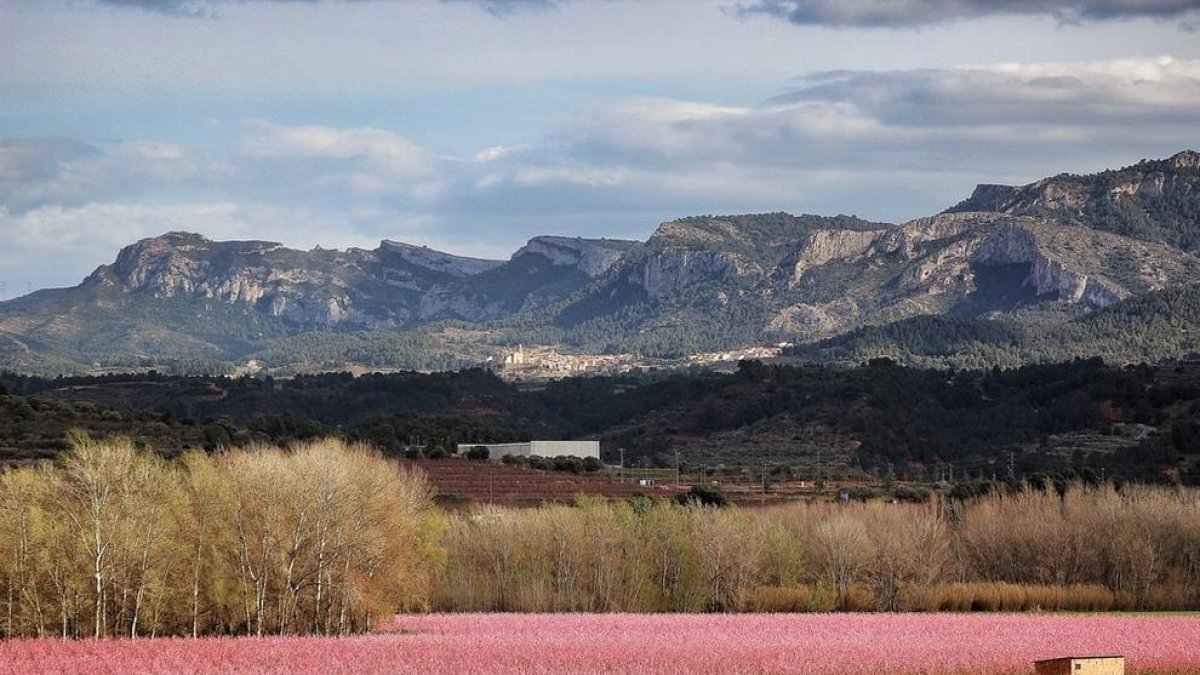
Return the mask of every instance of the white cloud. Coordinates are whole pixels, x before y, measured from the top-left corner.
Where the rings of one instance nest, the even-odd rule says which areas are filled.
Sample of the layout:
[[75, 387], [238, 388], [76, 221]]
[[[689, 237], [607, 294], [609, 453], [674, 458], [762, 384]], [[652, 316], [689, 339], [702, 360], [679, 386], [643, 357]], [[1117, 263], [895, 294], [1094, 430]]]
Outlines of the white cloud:
[[1200, 106], [1200, 61], [1163, 57], [1079, 63], [1009, 63], [961, 66], [953, 68], [887, 72], [841, 71], [802, 78], [796, 90], [775, 100], [782, 105], [810, 102], [848, 104], [863, 114], [897, 127], [922, 127], [983, 126], [991, 124], [1093, 127], [1110, 123], [1149, 122], [1183, 123], [1189, 121]]
[[622, 185], [628, 183], [631, 177], [631, 172], [622, 168], [576, 168], [563, 166], [553, 167], [534, 167], [520, 167], [512, 174], [512, 180], [516, 185], [536, 187], [565, 184], [593, 187]]
[[1084, 172], [1169, 154], [1196, 143], [1194, 114], [1200, 107], [1200, 61], [1163, 57], [1076, 63], [1003, 63], [898, 71], [837, 71], [798, 78], [792, 91], [754, 106], [652, 97], [597, 104], [572, 115], [537, 142], [491, 146], [458, 158], [437, 153], [388, 128], [254, 123], [219, 129], [229, 136], [205, 154], [187, 146], [142, 139], [95, 146], [62, 139], [0, 141], [0, 199], [6, 207], [0, 226], [26, 245], [4, 253], [7, 268], [55, 267], [53, 274], [84, 254], [54, 255], [54, 241], [108, 260], [120, 244], [173, 229], [195, 230], [214, 237], [270, 238], [292, 245], [371, 245], [385, 236], [444, 246], [460, 253], [510, 251], [532, 234], [645, 235], [661, 219], [698, 213], [784, 210], [823, 213], [854, 212], [865, 217], [896, 221], [941, 210], [967, 195], [976, 182], [1024, 182], [1063, 171]]
[[740, 14], [765, 14], [779, 17], [798, 25], [816, 25], [838, 27], [907, 27], [927, 25], [998, 15], [1036, 15], [1047, 16], [1064, 23], [1144, 17], [1157, 18], [1181, 18], [1197, 10], [1197, 4], [1190, 0], [754, 0], [736, 5]]
[[64, 139], [0, 139], [0, 203], [18, 210], [49, 204], [75, 205], [90, 201], [114, 199], [159, 192], [184, 185], [195, 186], [212, 179], [217, 169], [181, 146], [146, 140], [133, 140], [118, 142], [102, 148]]
[[479, 151], [474, 155], [473, 160], [478, 163], [488, 163], [510, 158], [527, 153], [533, 149], [529, 144], [521, 144], [519, 145], [499, 145], [490, 147]]
[[258, 121], [249, 124], [256, 133], [244, 143], [248, 155], [258, 158], [297, 160], [362, 160], [391, 174], [402, 176], [422, 175], [430, 170], [435, 158], [431, 153], [393, 132], [375, 128], [338, 128], [326, 126], [285, 126]]
[[1064, 171], [1083, 172], [1132, 163], [1142, 157], [1165, 156], [1196, 143], [1194, 111], [1200, 109], [1200, 61], [1163, 57], [1079, 63], [1007, 63], [902, 71], [838, 71], [799, 78], [795, 90], [758, 106], [728, 106], [699, 101], [640, 99], [592, 109], [549, 136], [547, 142], [515, 158], [487, 166], [454, 192], [455, 211], [504, 217], [542, 217], [590, 214], [594, 222], [628, 224], [633, 217], [782, 209], [822, 213], [855, 212], [867, 217], [895, 221], [939, 211], [968, 194], [976, 182], [1025, 182]]
[[986, 150], [1001, 160], [1018, 161], [1075, 150], [1084, 142], [1103, 142], [1103, 146], [1174, 143], [1178, 146], [1194, 142], [1195, 111], [1200, 110], [1200, 61], [1161, 58], [1089, 63], [1005, 64], [889, 72], [847, 71], [803, 77], [795, 90], [753, 109], [719, 109], [699, 103], [670, 101], [647, 102], [596, 112], [574, 131], [562, 135], [572, 139], [560, 153], [576, 160], [583, 156], [593, 162], [667, 167], [681, 163], [709, 162], [747, 166], [770, 166], [866, 168], [879, 163], [912, 170], [928, 168], [918, 157], [933, 158], [936, 169], [959, 162], [975, 164], [969, 152]]
[[667, 123], [717, 119], [744, 116], [749, 113], [750, 109], [743, 107], [722, 106], [701, 102], [664, 99], [648, 99], [644, 98], [627, 102], [616, 106], [613, 112], [617, 115], [632, 117]]

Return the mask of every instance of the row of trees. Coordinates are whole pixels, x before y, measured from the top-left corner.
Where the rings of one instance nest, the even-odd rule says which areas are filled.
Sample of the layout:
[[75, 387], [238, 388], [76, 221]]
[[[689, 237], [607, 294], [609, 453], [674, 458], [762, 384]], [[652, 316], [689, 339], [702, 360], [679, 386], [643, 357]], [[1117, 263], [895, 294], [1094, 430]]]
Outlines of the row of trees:
[[699, 496], [682, 504], [646, 498], [618, 502], [580, 496], [577, 504], [522, 510], [489, 507], [448, 517], [433, 506], [425, 479], [363, 447], [328, 439], [282, 449], [261, 447], [167, 460], [120, 440], [99, 442], [78, 435], [61, 461], [0, 474], [0, 636], [60, 636], [346, 634], [363, 631], [399, 610], [498, 611], [647, 611], [1013, 609], [1200, 608], [1200, 492], [1184, 489], [1094, 486], [998, 493], [979, 499], [918, 504], [797, 504], [755, 511], [705, 506]]
[[175, 461], [165, 460], [122, 440], [99, 442], [78, 435], [61, 462], [0, 474], [0, 635], [80, 637], [163, 635], [350, 633], [369, 629], [377, 617], [389, 617], [399, 608], [425, 608], [432, 580], [443, 560], [439, 542], [443, 526], [424, 479], [364, 448], [330, 440], [300, 445], [286, 451], [266, 446], [217, 454], [190, 453]]
[[435, 607], [450, 611], [711, 611], [786, 609], [912, 610], [1014, 608], [1192, 608], [1200, 606], [1200, 494], [1144, 488], [1125, 489], [1074, 487], [1061, 496], [1053, 490], [991, 496], [976, 503], [797, 505], [761, 510], [718, 509], [650, 501], [616, 502], [584, 498], [578, 507], [548, 506], [533, 510], [490, 509], [453, 519], [447, 537], [448, 565], [435, 590]]

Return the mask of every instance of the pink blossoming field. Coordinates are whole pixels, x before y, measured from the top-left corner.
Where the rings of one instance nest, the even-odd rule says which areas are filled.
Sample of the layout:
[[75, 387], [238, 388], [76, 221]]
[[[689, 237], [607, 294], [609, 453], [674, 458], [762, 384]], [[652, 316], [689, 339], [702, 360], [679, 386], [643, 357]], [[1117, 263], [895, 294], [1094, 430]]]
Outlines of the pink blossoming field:
[[380, 634], [342, 639], [314, 638], [145, 639], [134, 641], [86, 641], [18, 640], [0, 643], [0, 673], [456, 673], [799, 673], [860, 675], [883, 673], [1033, 673], [1032, 661], [1062, 655], [1126, 655], [1129, 673], [1200, 673], [1200, 617], [1124, 616], [810, 614], [802, 615], [457, 614], [400, 617]]

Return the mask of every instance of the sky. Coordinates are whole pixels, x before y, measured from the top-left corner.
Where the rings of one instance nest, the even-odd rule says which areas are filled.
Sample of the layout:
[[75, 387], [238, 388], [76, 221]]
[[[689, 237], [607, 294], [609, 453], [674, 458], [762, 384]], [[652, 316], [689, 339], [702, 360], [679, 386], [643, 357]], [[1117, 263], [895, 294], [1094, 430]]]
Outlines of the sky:
[[1025, 183], [1050, 175], [1122, 166], [1200, 146], [1200, 0], [0, 0], [0, 280], [5, 299], [44, 287], [71, 286], [137, 239], [185, 229], [216, 239], [266, 239], [298, 248], [376, 247], [381, 239], [399, 240], [465, 255], [504, 259], [535, 234], [645, 239], [660, 222], [687, 215], [784, 211], [901, 222], [942, 210], [966, 197], [977, 183]]

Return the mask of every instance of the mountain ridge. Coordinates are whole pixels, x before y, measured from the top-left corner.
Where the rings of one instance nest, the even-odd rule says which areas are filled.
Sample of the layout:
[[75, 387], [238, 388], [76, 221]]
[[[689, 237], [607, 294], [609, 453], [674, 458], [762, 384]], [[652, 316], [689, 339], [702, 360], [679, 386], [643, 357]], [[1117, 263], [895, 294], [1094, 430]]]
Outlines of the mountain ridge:
[[73, 288], [46, 290], [0, 304], [0, 368], [73, 372], [189, 361], [196, 367], [229, 368], [271, 352], [270, 367], [301, 366], [308, 355], [298, 352], [290, 365], [275, 344], [311, 333], [320, 350], [347, 353], [355, 364], [398, 367], [477, 362], [490, 353], [522, 342], [583, 354], [631, 353], [670, 358], [777, 342], [810, 343], [925, 315], [1012, 319], [1091, 311], [1200, 279], [1200, 257], [1190, 248], [1193, 229], [1200, 233], [1200, 192], [1200, 154], [1186, 150], [1168, 158], [1084, 176], [1063, 174], [1023, 186], [979, 186], [972, 196], [944, 212], [898, 224], [867, 221], [854, 216], [772, 213], [690, 216], [661, 223], [645, 241], [542, 235], [533, 237], [507, 260], [472, 258], [387, 239], [374, 249], [297, 250], [272, 241], [213, 241], [199, 234], [174, 231], [132, 243]]

